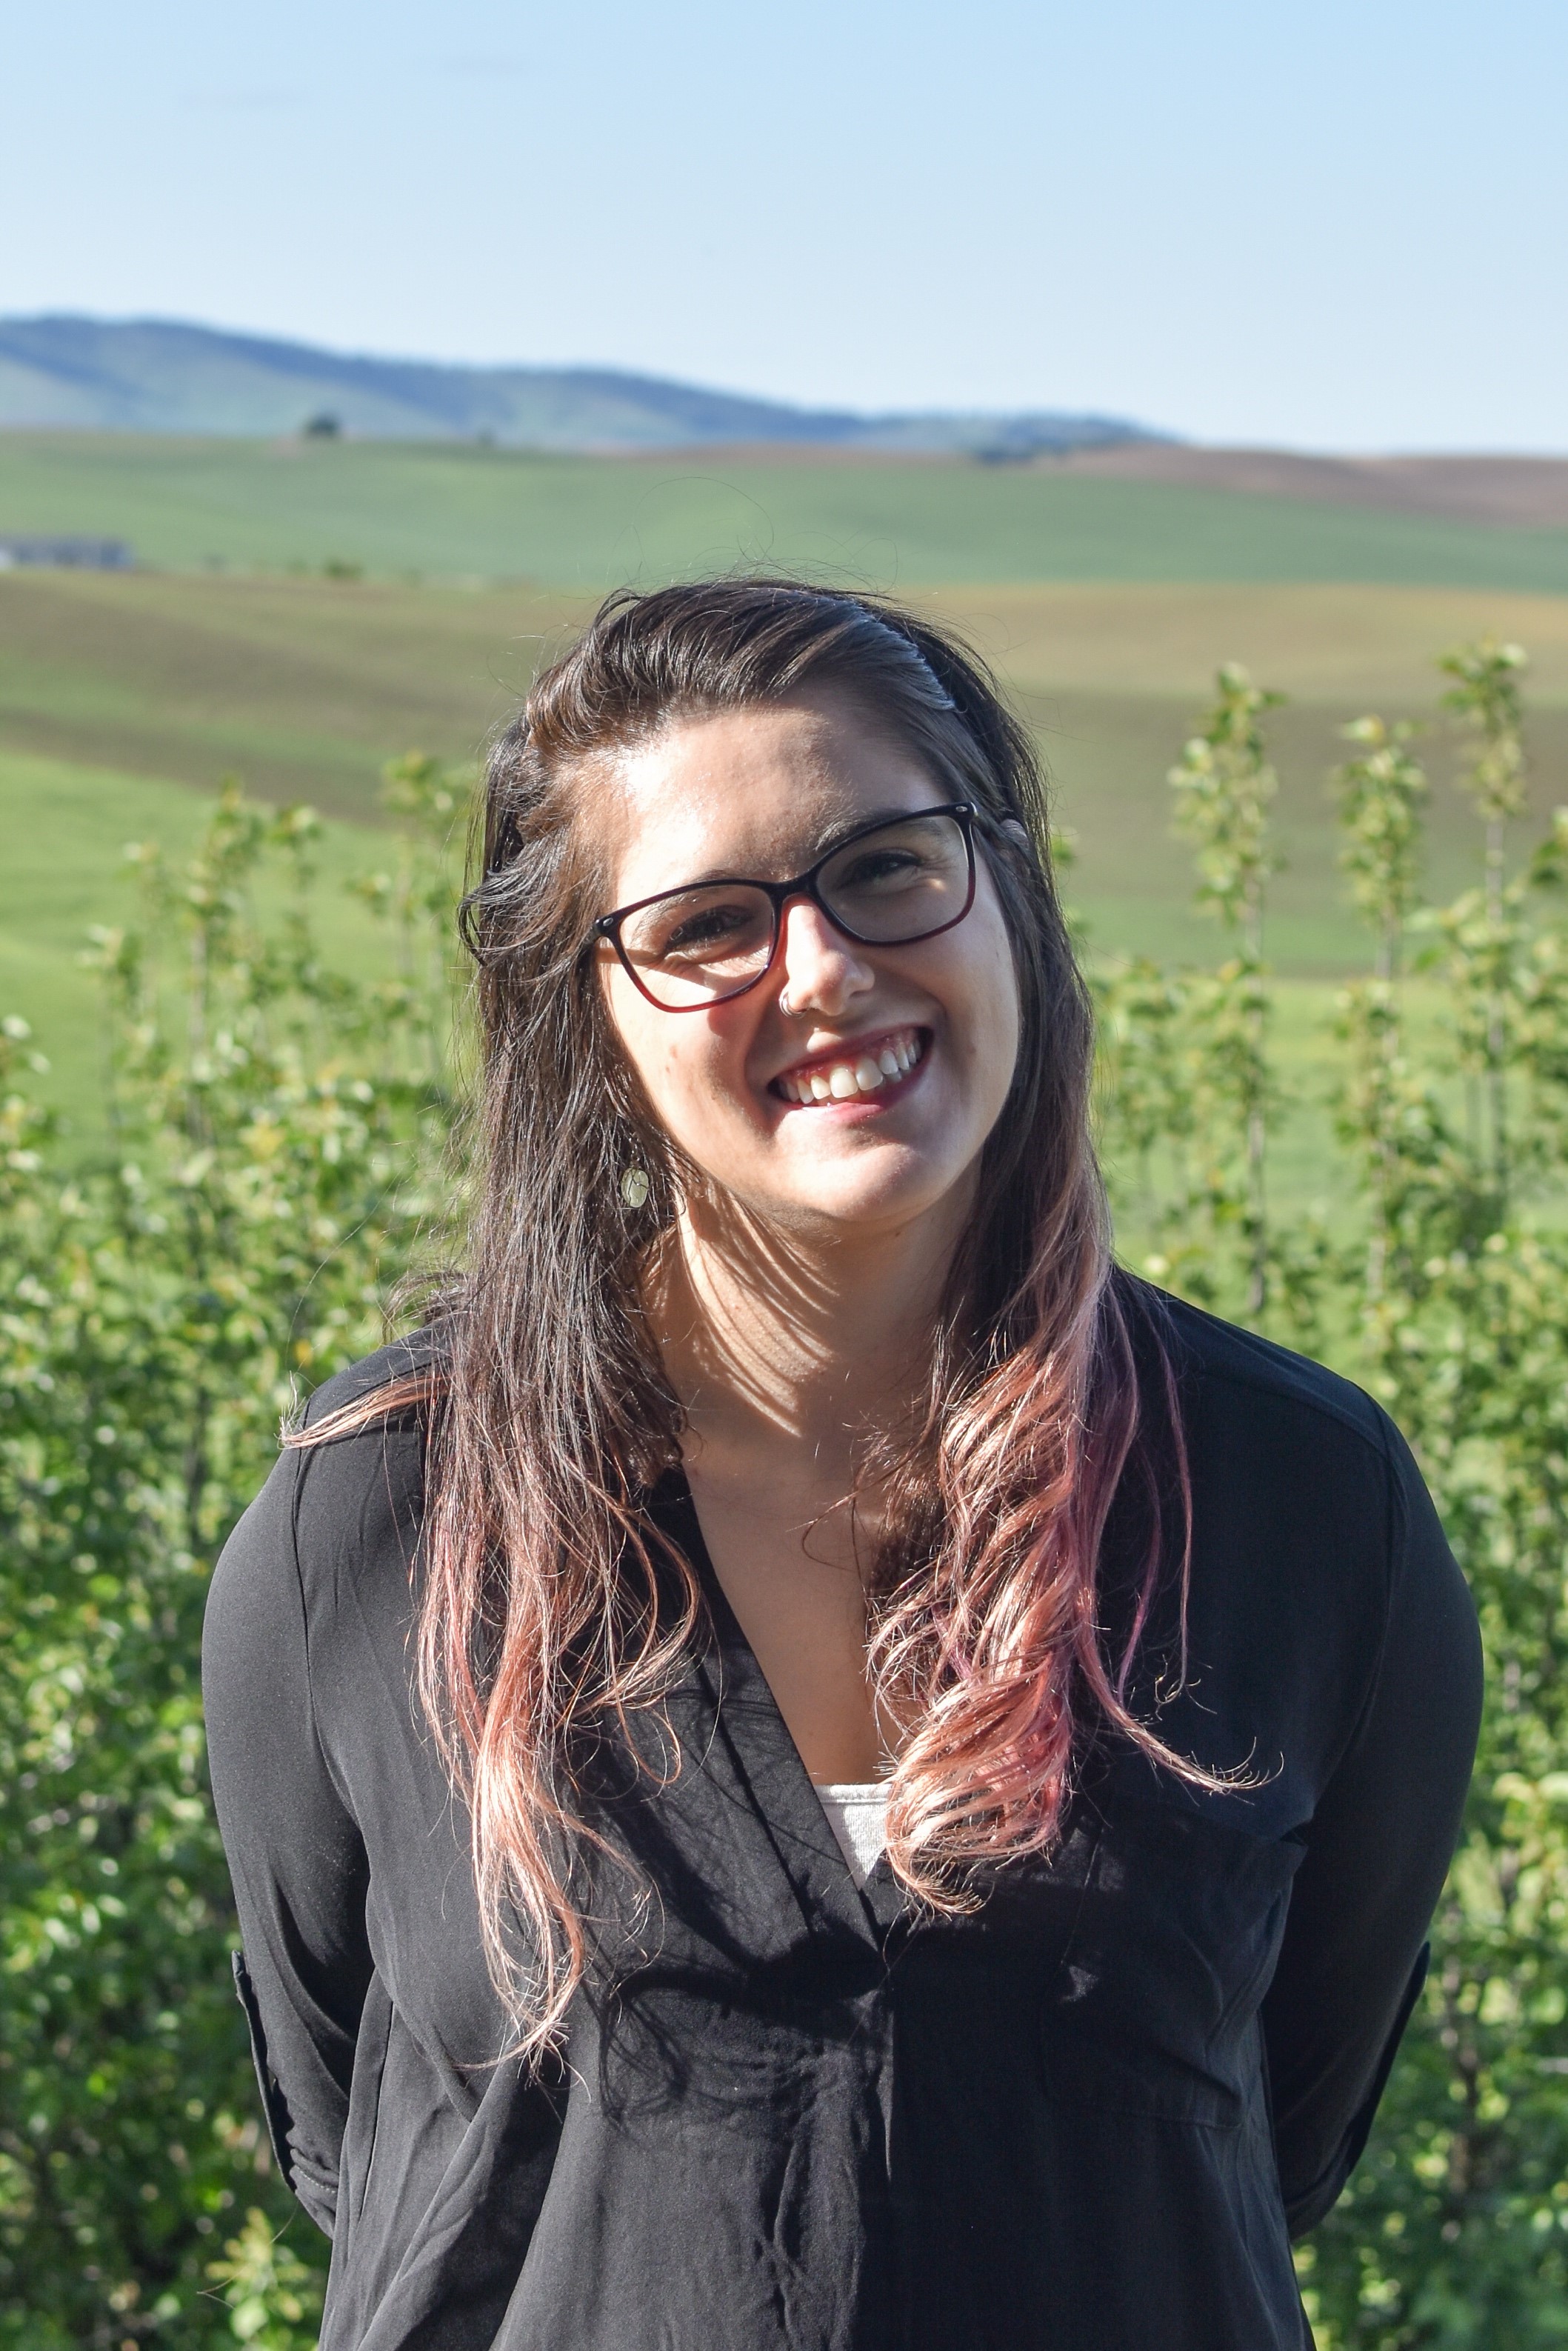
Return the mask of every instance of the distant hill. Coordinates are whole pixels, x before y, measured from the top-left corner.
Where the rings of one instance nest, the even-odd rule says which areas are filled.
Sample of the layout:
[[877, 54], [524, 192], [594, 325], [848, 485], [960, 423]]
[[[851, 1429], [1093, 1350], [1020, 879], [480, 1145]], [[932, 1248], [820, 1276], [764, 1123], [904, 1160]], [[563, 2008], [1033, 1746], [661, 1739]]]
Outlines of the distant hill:
[[1000, 459], [1160, 438], [1123, 419], [1052, 413], [865, 414], [797, 407], [608, 369], [458, 366], [341, 354], [323, 349], [156, 319], [106, 321], [75, 315], [0, 319], [0, 425], [252, 436], [333, 429], [355, 437], [402, 439], [491, 439], [498, 444], [577, 451], [655, 449], [727, 444], [769, 444], [909, 453], [965, 453]]

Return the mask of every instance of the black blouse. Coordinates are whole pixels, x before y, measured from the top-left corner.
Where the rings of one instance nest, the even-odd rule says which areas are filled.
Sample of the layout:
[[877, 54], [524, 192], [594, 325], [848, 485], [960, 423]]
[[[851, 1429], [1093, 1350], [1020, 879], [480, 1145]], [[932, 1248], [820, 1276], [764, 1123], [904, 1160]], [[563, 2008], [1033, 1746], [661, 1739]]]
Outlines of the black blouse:
[[[423, 1447], [417, 1416], [282, 1458], [218, 1563], [207, 1620], [205, 1669], [211, 1771], [245, 1943], [236, 1970], [279, 2164], [333, 2246], [321, 2351], [1205, 2351], [1309, 2346], [1288, 2242], [1328, 2211], [1357, 2158], [1426, 1964], [1422, 1942], [1456, 1836], [1478, 1725], [1481, 1670], [1472, 1607], [1408, 1450], [1384, 1414], [1356, 1389], [1299, 1358], [1173, 1302], [1194, 1505], [1187, 1681], [1172, 1696], [1173, 1602], [1145, 1644], [1133, 1695], [1173, 1748], [1248, 1783], [1199, 1797], [1113, 1739], [1096, 1740], [1053, 1857], [998, 1871], [974, 1913], [956, 1921], [912, 1916], [883, 1859], [859, 1894], [768, 1688], [714, 1578], [684, 1484], [654, 1498], [705, 1581], [712, 1628], [667, 1709], [678, 1753], [656, 1779], [606, 1747], [584, 1798], [646, 1893], [641, 1913], [602, 1873], [603, 1952], [573, 2006], [563, 2061], [538, 2078], [512, 2060], [481, 1951], [468, 1833], [413, 1698], [410, 1647]], [[417, 1340], [374, 1356], [319, 1391], [312, 1417], [407, 1368]], [[1106, 1610], [1113, 1618], [1137, 1535], [1124, 1509], [1106, 1542]]]

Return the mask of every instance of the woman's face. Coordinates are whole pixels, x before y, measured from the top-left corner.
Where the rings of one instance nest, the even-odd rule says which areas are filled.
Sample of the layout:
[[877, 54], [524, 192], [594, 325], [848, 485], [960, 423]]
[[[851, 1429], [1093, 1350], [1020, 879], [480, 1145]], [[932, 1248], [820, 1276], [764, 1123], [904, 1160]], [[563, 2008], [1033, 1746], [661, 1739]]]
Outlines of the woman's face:
[[[1011, 950], [979, 841], [973, 908], [954, 928], [912, 945], [864, 946], [850, 941], [804, 898], [786, 906], [777, 960], [749, 993], [695, 1010], [668, 1013], [644, 998], [607, 946], [601, 951], [610, 1009], [626, 1052], [662, 1127], [719, 1190], [769, 1223], [826, 1238], [903, 1227], [944, 1204], [966, 1208], [978, 1156], [1008, 1095], [1018, 1049], [1019, 1008]], [[681, 719], [618, 760], [610, 904], [620, 907], [707, 875], [782, 880], [804, 872], [855, 827], [952, 800], [915, 756], [869, 723], [848, 697], [822, 692], [777, 705]]]

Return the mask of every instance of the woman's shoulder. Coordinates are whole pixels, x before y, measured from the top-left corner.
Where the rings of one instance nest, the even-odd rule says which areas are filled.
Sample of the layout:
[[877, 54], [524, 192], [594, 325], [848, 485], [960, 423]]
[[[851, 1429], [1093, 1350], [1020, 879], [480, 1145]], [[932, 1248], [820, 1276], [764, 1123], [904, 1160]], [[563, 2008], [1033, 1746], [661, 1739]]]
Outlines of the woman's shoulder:
[[1312, 1360], [1176, 1299], [1156, 1292], [1149, 1307], [1176, 1376], [1197, 1531], [1209, 1538], [1200, 1548], [1222, 1567], [1228, 1560], [1256, 1587], [1304, 1594], [1326, 1623], [1339, 1609], [1358, 1619], [1363, 1609], [1386, 1607], [1405, 1581], [1448, 1583], [1458, 1574], [1424, 1479], [1406, 1437], [1378, 1402], [1353, 1382]]
[[[431, 1375], [441, 1356], [439, 1336], [420, 1331], [343, 1368], [316, 1389], [256, 1498], [235, 1524], [214, 1567], [206, 1606], [203, 1668], [211, 1706], [223, 1719], [250, 1719], [259, 1691], [282, 1721], [308, 1726], [337, 1770], [353, 1748], [356, 1722], [379, 1718], [364, 1698], [406, 1677], [424, 1496], [424, 1443]], [[406, 1719], [393, 1708], [384, 1727], [386, 1737], [402, 1737]]]
[[417, 1331], [340, 1370], [312, 1393], [284, 1456], [294, 1464], [293, 1498], [294, 1545], [307, 1593], [340, 1595], [348, 1583], [361, 1596], [385, 1567], [401, 1598], [405, 1593], [423, 1513], [426, 1448], [432, 1396], [441, 1366], [444, 1344], [439, 1329]]
[[292, 1594], [309, 1623], [335, 1614], [347, 1593], [353, 1592], [358, 1608], [378, 1589], [402, 1613], [423, 1510], [424, 1458], [430, 1391], [442, 1354], [441, 1333], [423, 1329], [339, 1370], [313, 1392], [263, 1488], [232, 1531], [214, 1576], [214, 1602], [221, 1607], [229, 1593]]
[[[1176, 1376], [1192, 1516], [1186, 1631], [1200, 1687], [1181, 1720], [1191, 1752], [1233, 1761], [1224, 1738], [1249, 1737], [1290, 1765], [1267, 1801], [1283, 1817], [1299, 1800], [1309, 1813], [1380, 1688], [1394, 1696], [1429, 1663], [1432, 1687], [1458, 1706], [1473, 1677], [1474, 1619], [1465, 1588], [1416, 1463], [1396, 1425], [1372, 1395], [1322, 1364], [1186, 1303], [1156, 1294], [1148, 1308]], [[1411, 1626], [1425, 1629], [1414, 1649], [1406, 1636]]]
[[1176, 1379], [1189, 1485], [1197, 1524], [1227, 1538], [1219, 1546], [1260, 1574], [1267, 1559], [1272, 1574], [1316, 1589], [1339, 1582], [1362, 1594], [1379, 1588], [1386, 1598], [1416, 1550], [1441, 1566], [1447, 1552], [1425, 1481], [1406, 1438], [1382, 1405], [1356, 1384], [1309, 1358], [1165, 1293], [1152, 1293], [1147, 1309]]
[[1166, 1292], [1145, 1290], [1148, 1316], [1162, 1340], [1185, 1399], [1271, 1429], [1279, 1441], [1295, 1439], [1322, 1457], [1322, 1447], [1369, 1453], [1385, 1464], [1396, 1434], [1387, 1414], [1362, 1387], [1314, 1360]]
[[395, 1426], [423, 1427], [427, 1420], [430, 1392], [446, 1353], [447, 1336], [441, 1324], [423, 1327], [340, 1369], [312, 1391], [299, 1417], [301, 1432], [322, 1432], [305, 1451], [321, 1444], [350, 1443], [368, 1431]]

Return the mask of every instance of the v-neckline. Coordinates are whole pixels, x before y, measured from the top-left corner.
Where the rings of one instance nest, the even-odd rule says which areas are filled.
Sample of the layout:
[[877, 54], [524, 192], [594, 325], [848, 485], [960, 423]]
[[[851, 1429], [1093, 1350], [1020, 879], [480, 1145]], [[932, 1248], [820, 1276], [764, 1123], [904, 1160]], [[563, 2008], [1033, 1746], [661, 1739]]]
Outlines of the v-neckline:
[[904, 1911], [904, 1897], [883, 1853], [858, 1889], [779, 1704], [713, 1565], [685, 1471], [675, 1470], [661, 1482], [654, 1506], [675, 1535], [697, 1575], [709, 1616], [713, 1642], [697, 1665], [709, 1688], [716, 1719], [736, 1756], [761, 1823], [804, 1911], [877, 1945]]

